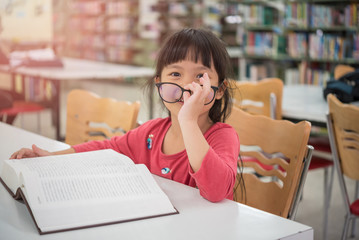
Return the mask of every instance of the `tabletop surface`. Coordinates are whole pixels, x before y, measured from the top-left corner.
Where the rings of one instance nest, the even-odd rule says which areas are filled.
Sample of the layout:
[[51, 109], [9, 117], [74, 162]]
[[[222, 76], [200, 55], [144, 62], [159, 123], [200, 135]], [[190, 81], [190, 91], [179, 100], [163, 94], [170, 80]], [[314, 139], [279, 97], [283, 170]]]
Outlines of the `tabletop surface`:
[[[179, 214], [105, 226], [45, 235], [40, 236], [37, 231], [29, 213], [24, 204], [14, 200], [0, 183], [0, 228], [1, 236], [5, 239], [89, 239], [135, 239], [245, 239], [313, 239], [313, 229], [308, 226], [252, 208], [229, 200], [225, 200], [218, 203], [211, 203], [200, 196], [198, 189], [156, 176], [154, 176], [160, 186], [168, 196], [173, 204], [178, 209]], [[0, 122], [0, 172], [3, 159], [8, 159], [11, 154], [22, 147], [31, 147], [32, 143], [51, 151], [66, 149], [68, 145]]]
[[[318, 123], [326, 124], [326, 115], [328, 112], [328, 105], [326, 101], [323, 96], [323, 86], [307, 85], [288, 85], [284, 86], [282, 104], [282, 114], [283, 118], [287, 118], [301, 120], [305, 120], [312, 121]], [[359, 101], [350, 103], [356, 106], [359, 106]]]
[[282, 116], [285, 118], [292, 118], [300, 120], [304, 120], [313, 121], [324, 123], [326, 122], [326, 114], [328, 110], [327, 102], [324, 100], [322, 86], [306, 85], [288, 85], [284, 87], [283, 93], [282, 108]]
[[[31, 76], [39, 76], [44, 78], [60, 80], [70, 80], [93, 79], [112, 79], [125, 78], [146, 77], [150, 77], [154, 75], [154, 69], [147, 67], [134, 66], [130, 65], [115, 64], [103, 62], [80, 59], [63, 57], [61, 59], [63, 63], [64, 67], [18, 67], [11, 70], [13, 71], [20, 74], [25, 74]], [[0, 70], [7, 72], [10, 71], [10, 67], [6, 65], [1, 65]]]

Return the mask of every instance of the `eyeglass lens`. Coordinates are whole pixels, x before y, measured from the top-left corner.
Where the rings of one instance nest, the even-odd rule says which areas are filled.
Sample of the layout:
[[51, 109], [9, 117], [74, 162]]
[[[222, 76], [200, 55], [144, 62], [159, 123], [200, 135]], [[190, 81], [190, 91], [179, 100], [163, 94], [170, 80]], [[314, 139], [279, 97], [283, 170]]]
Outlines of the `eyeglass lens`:
[[[178, 85], [173, 83], [160, 83], [155, 85], [158, 87], [159, 94], [162, 99], [166, 102], [170, 103], [174, 103], [179, 101], [182, 99], [184, 90], [185, 91], [190, 91], [184, 89]], [[212, 102], [214, 98], [215, 92], [215, 90], [211, 86], [211, 90], [207, 97], [205, 104], [206, 105]]]

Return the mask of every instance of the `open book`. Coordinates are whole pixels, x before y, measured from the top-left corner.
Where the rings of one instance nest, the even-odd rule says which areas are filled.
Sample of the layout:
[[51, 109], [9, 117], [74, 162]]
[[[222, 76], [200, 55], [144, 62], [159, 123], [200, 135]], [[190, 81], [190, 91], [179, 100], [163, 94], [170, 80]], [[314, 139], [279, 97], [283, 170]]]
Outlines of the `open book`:
[[29, 210], [40, 234], [50, 233], [81, 228], [142, 219], [179, 213], [171, 203], [166, 194], [162, 191], [145, 165], [140, 164], [135, 165], [131, 159], [112, 150], [100, 150], [89, 152], [14, 160], [5, 160], [0, 177], [0, 181], [15, 199], [23, 199]]

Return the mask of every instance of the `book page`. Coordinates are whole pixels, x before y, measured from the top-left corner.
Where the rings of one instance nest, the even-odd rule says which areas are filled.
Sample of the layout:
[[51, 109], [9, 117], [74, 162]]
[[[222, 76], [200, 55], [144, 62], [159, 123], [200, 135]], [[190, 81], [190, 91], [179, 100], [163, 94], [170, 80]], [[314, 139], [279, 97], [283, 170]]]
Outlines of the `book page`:
[[124, 156], [111, 150], [102, 150], [93, 152], [19, 160], [27, 170], [22, 172], [21, 176], [24, 186], [23, 190], [39, 227], [44, 231], [50, 231], [75, 227], [127, 220], [167, 213], [176, 211], [165, 194], [156, 183], [146, 166], [142, 165], [135, 165], [122, 160]]
[[[8, 189], [13, 193], [10, 193], [14, 196], [15, 195], [17, 190], [20, 186], [20, 181], [19, 177], [21, 169], [21, 165], [15, 163], [17, 162], [13, 160], [7, 160], [3, 162], [2, 170], [0, 176], [2, 180], [6, 185]], [[18, 167], [14, 167], [14, 165], [16, 166]]]
[[[19, 160], [13, 160], [14, 164], [21, 165], [23, 182], [26, 187], [26, 191], [36, 192], [36, 201], [32, 201], [31, 197], [27, 200], [34, 204], [48, 204], [66, 201], [78, 200], [95, 199], [98, 190], [101, 193], [106, 190], [102, 187], [86, 180], [90, 177], [92, 180], [115, 175], [123, 175], [135, 168], [135, 166], [131, 159], [112, 150], [100, 150], [89, 152], [79, 153], [36, 158], [31, 158]], [[89, 196], [86, 197], [82, 192], [86, 192]], [[34, 187], [37, 189], [28, 189]]]

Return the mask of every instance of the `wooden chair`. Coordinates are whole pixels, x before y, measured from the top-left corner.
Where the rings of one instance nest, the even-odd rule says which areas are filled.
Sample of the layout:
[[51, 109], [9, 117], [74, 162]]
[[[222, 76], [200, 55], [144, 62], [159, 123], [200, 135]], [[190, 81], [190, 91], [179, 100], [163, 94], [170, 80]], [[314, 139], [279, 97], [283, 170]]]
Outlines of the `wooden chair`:
[[67, 117], [65, 142], [71, 145], [77, 144], [93, 140], [102, 140], [117, 135], [121, 135], [137, 126], [137, 118], [140, 106], [140, 102], [137, 101], [133, 103], [125, 101], [119, 101], [109, 98], [101, 98], [95, 94], [85, 90], [75, 89], [70, 92], [67, 98]]
[[266, 78], [257, 82], [253, 82], [239, 81], [236, 82], [237, 89], [234, 93], [234, 105], [252, 114], [258, 115], [264, 115], [270, 117], [274, 119], [282, 119], [282, 107], [283, 85], [283, 81], [278, 78]]
[[356, 69], [348, 65], [347, 65], [340, 64], [336, 66], [334, 70], [334, 79], [338, 79], [342, 76], [350, 72], [356, 71], [354, 70]]
[[[235, 94], [235, 105], [238, 106], [236, 103], [241, 102], [240, 99], [246, 100], [247, 99], [257, 102], [262, 102], [261, 107], [248, 105], [239, 106], [246, 111], [253, 114], [261, 114], [274, 119], [282, 119], [282, 113], [281, 111], [282, 107], [283, 84], [281, 80], [276, 78], [267, 78], [255, 83], [249, 82], [237, 82], [238, 91]], [[332, 168], [333, 162], [331, 159], [331, 154], [329, 140], [327, 137], [315, 137], [311, 136], [309, 139], [308, 145], [313, 146], [314, 148], [310, 166], [308, 171], [322, 169], [324, 170], [324, 189], [323, 212], [324, 210], [323, 219], [323, 233], [324, 239], [326, 239], [328, 222], [328, 212], [331, 196], [331, 192], [333, 181], [334, 169]], [[272, 166], [259, 163], [265, 170], [269, 170], [273, 168]], [[243, 161], [257, 161], [255, 158], [247, 158]]]
[[[314, 149], [310, 167], [309, 166], [309, 170], [324, 169], [324, 203], [323, 207], [324, 211], [323, 220], [323, 239], [327, 239], [328, 217], [328, 211], [330, 206], [331, 194], [333, 183], [334, 173], [332, 153], [328, 136], [311, 136], [309, 139], [309, 144], [314, 147]], [[334, 78], [337, 79], [350, 72], [355, 71], [355, 68], [348, 65], [339, 64], [335, 67], [334, 72]], [[356, 196], [358, 194], [359, 183], [356, 187], [357, 191]]]
[[[355, 219], [359, 217], [359, 197], [356, 193], [355, 200], [351, 203], [346, 186], [345, 177], [352, 180], [359, 181], [359, 126], [358, 122], [359, 116], [359, 108], [349, 104], [342, 104], [334, 95], [330, 94], [327, 97], [329, 108], [329, 112], [327, 115], [327, 124], [334, 163], [338, 177], [340, 187], [345, 206], [346, 214], [342, 235], [342, 239], [346, 239], [350, 221], [354, 222]], [[354, 223], [352, 226], [352, 237], [354, 237]]]
[[[309, 122], [305, 121], [295, 124], [285, 120], [274, 120], [268, 117], [250, 114], [234, 106], [232, 112], [227, 121], [227, 123], [233, 126], [236, 130], [239, 136], [241, 147], [240, 156], [243, 160], [247, 157], [258, 159], [260, 163], [253, 161], [243, 161], [243, 167], [249, 168], [253, 171], [243, 172], [243, 181], [240, 181], [240, 173], [237, 177], [239, 180], [236, 185], [234, 191], [235, 200], [253, 207], [287, 218], [293, 219], [301, 192], [304, 184], [311, 156], [311, 149], [307, 144], [310, 132], [311, 126]], [[281, 169], [271, 168], [269, 171], [264, 169], [260, 164], [271, 165], [279, 165]], [[267, 177], [266, 182], [263, 177], [258, 178], [258, 175]]]

